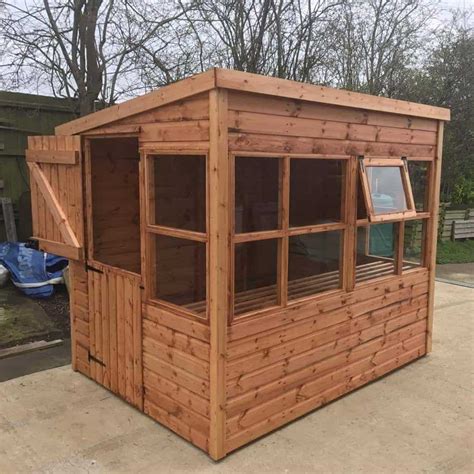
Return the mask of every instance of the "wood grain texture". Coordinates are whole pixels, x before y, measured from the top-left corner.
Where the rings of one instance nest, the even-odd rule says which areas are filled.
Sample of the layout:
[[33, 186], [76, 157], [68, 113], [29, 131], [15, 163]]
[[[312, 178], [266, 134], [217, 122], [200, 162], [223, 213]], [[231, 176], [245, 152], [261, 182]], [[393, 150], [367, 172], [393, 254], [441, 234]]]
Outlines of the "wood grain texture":
[[411, 116], [422, 117], [445, 120], [450, 120], [450, 110], [432, 106], [374, 96], [348, 91], [319, 86], [243, 72], [223, 69], [216, 69], [216, 87], [220, 87], [240, 91], [251, 92], [266, 95], [296, 99], [312, 102], [350, 107], [359, 109], [380, 111]]
[[154, 109], [167, 104], [175, 102], [211, 89], [215, 86], [215, 74], [213, 69], [206, 72], [189, 78], [168, 86], [163, 87], [157, 90], [145, 95], [94, 113], [59, 126], [55, 130], [56, 134], [71, 135], [87, 131], [135, 115]]
[[[33, 228], [33, 237], [39, 239], [43, 249], [77, 260], [83, 257], [84, 233], [83, 199], [82, 186], [82, 163], [77, 158], [80, 152], [80, 137], [54, 136], [28, 137], [28, 151], [32, 156], [39, 153], [42, 157], [41, 162], [29, 161], [31, 188]], [[57, 157], [74, 155], [74, 161], [57, 159]]]
[[209, 307], [210, 339], [210, 362], [211, 366], [210, 379], [210, 407], [211, 427], [209, 443], [209, 455], [216, 460], [222, 458], [225, 454], [224, 441], [225, 419], [225, 365], [226, 343], [226, 329], [229, 316], [230, 298], [230, 259], [231, 225], [230, 192], [230, 174], [227, 132], [227, 91], [217, 89], [210, 92], [209, 99], [210, 131], [209, 166], [209, 268]]
[[434, 309], [434, 296], [437, 246], [439, 213], [442, 162], [444, 122], [440, 121], [438, 124], [437, 147], [436, 152], [436, 160], [430, 168], [430, 173], [428, 182], [430, 198], [429, 198], [431, 217], [427, 222], [427, 247], [425, 256], [425, 261], [430, 273], [429, 280], [429, 293], [428, 320], [426, 350], [428, 354], [432, 349], [432, 337]]
[[90, 347], [91, 355], [99, 361], [91, 360], [91, 377], [139, 409], [143, 408], [143, 396], [142, 379], [143, 375], [142, 360], [142, 350], [141, 279], [138, 275], [94, 262], [94, 270], [89, 270], [88, 275]]
[[385, 284], [368, 284], [340, 297], [325, 297], [318, 302], [307, 302], [301, 305], [241, 323], [229, 328], [228, 337], [226, 376], [226, 453], [230, 451], [380, 376], [425, 354], [428, 306], [428, 272], [424, 270], [414, 275], [386, 280]]
[[88, 352], [90, 348], [89, 316], [87, 275], [83, 262], [70, 261], [69, 266], [69, 283], [70, 305], [71, 337], [71, 361], [73, 370], [77, 370], [87, 376], [91, 376]]
[[206, 452], [209, 448], [210, 420], [210, 341], [208, 326], [184, 318], [164, 309], [157, 311], [151, 305], [144, 305], [143, 342], [144, 412]]

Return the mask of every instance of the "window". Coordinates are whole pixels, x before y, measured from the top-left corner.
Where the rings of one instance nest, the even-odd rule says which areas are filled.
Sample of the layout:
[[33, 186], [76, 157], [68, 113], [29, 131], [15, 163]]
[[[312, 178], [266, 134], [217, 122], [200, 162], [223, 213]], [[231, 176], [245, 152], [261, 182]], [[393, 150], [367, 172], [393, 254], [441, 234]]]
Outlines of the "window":
[[155, 266], [153, 274], [155, 279], [154, 292], [154, 298], [166, 301], [176, 305], [180, 305], [200, 314], [205, 314], [206, 284], [206, 243], [160, 235], [153, 235], [154, 245]]
[[163, 304], [170, 304], [201, 317], [207, 317], [207, 238], [206, 211], [206, 156], [189, 154], [184, 155], [150, 154], [145, 159], [147, 188], [147, 259], [151, 264], [148, 274], [150, 280], [147, 289], [149, 298]]
[[408, 161], [403, 158], [361, 158], [359, 160], [359, 168], [357, 190], [357, 223], [355, 283], [359, 283], [383, 276], [396, 275], [424, 265], [423, 259], [426, 221], [430, 217], [427, 211], [429, 207], [428, 184], [430, 161]]
[[357, 231], [356, 248], [356, 266], [355, 281], [358, 283], [383, 276], [392, 275], [396, 273], [395, 261], [397, 236], [395, 223], [382, 223], [358, 227]]
[[291, 165], [290, 172], [290, 227], [339, 222], [341, 218], [342, 177], [343, 163], [339, 160], [305, 159], [294, 158], [290, 160]]
[[414, 161], [410, 160], [408, 163], [408, 171], [413, 193], [414, 202], [416, 211], [428, 211], [428, 196], [427, 192], [428, 188], [429, 162], [421, 161]]
[[290, 237], [289, 242], [288, 283], [288, 299], [290, 300], [299, 298], [329, 290], [339, 288], [341, 275], [340, 268], [340, 256], [341, 234], [340, 230], [331, 232], [325, 232], [299, 235]]
[[365, 200], [368, 217], [371, 222], [379, 222], [388, 220], [415, 216], [416, 213], [410, 181], [408, 174], [408, 167], [405, 159], [380, 159], [364, 158], [360, 160], [360, 177]]
[[235, 260], [234, 264], [235, 282], [235, 291], [236, 295], [234, 305], [234, 314], [237, 315], [247, 312], [275, 305], [277, 304], [277, 276], [278, 242], [275, 238], [266, 240], [255, 241], [238, 244], [235, 247]]
[[424, 246], [426, 231], [425, 227], [426, 225], [426, 220], [412, 220], [404, 222], [404, 233], [403, 256], [403, 269], [406, 270], [417, 267], [424, 266], [424, 262], [423, 258], [424, 252]]
[[206, 231], [205, 212], [206, 201], [205, 196], [205, 161], [202, 156], [192, 155], [155, 155], [152, 159], [152, 169], [150, 175], [151, 200], [150, 204], [151, 216], [151, 224], [180, 229], [202, 232]]
[[296, 300], [341, 287], [342, 274], [341, 265], [341, 255], [345, 226], [345, 221], [342, 190], [344, 186], [346, 164], [344, 159], [312, 157], [268, 156], [235, 156], [234, 255], [233, 259], [234, 273], [234, 318], [266, 308], [285, 305]]
[[278, 228], [279, 176], [280, 159], [271, 158], [236, 157], [235, 162], [235, 233], [273, 230]]

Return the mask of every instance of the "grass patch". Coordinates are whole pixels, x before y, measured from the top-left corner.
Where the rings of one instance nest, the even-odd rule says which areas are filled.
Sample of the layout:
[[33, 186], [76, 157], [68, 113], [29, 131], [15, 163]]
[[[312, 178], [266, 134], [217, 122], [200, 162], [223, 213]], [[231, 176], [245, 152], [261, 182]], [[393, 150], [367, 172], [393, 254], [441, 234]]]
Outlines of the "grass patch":
[[437, 252], [437, 264], [460, 263], [469, 263], [474, 262], [474, 240], [439, 242]]

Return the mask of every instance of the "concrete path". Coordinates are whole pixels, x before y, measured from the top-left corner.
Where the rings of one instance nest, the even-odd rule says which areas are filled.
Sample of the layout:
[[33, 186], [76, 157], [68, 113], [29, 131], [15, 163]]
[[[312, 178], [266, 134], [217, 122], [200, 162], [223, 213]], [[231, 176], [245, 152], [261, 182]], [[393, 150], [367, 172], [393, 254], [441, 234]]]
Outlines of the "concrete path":
[[445, 264], [436, 266], [436, 277], [443, 280], [449, 280], [458, 282], [474, 288], [474, 263], [465, 263], [463, 264]]
[[0, 473], [27, 472], [69, 473], [120, 472], [161, 473], [179, 472], [208, 473], [357, 473], [433, 472], [440, 473], [474, 473], [474, 401], [473, 397], [474, 339], [474, 290], [437, 282], [434, 349], [432, 354], [301, 419], [232, 454], [218, 464], [177, 436], [127, 405], [96, 384], [65, 367], [34, 374], [0, 384]]

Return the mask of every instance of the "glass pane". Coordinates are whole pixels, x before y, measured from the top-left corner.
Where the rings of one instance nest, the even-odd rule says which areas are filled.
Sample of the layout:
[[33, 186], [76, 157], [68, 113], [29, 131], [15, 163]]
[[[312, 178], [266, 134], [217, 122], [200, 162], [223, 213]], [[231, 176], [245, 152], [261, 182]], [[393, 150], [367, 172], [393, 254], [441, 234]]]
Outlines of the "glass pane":
[[205, 314], [206, 306], [206, 243], [159, 235], [149, 235], [154, 240], [155, 256], [155, 267], [154, 272], [156, 284], [155, 297], [162, 300], [178, 305], [182, 305], [200, 314]]
[[401, 167], [383, 167], [366, 167], [372, 203], [375, 214], [383, 214], [407, 211], [407, 207], [401, 172]]
[[278, 239], [265, 240], [238, 244], [235, 245], [235, 291], [234, 314], [237, 315], [247, 312], [275, 305], [277, 304], [277, 290], [276, 285], [277, 281]]
[[356, 278], [357, 283], [379, 277], [396, 273], [394, 261], [396, 236], [395, 231], [395, 225], [392, 223], [384, 223], [382, 224], [375, 224], [368, 226], [358, 227], [357, 232]]
[[151, 217], [154, 224], [188, 230], [206, 232], [206, 177], [206, 162], [204, 156], [182, 155], [161, 155], [153, 157], [150, 161], [152, 168], [152, 177], [154, 181], [151, 192], [154, 193], [155, 206], [154, 213]]
[[342, 191], [343, 162], [339, 160], [301, 159], [292, 158], [290, 162], [290, 227], [337, 222], [341, 220]]
[[279, 166], [280, 160], [275, 158], [241, 157], [235, 157], [235, 233], [242, 233], [267, 230], [274, 230], [278, 228], [279, 176]]
[[340, 287], [340, 262], [341, 232], [337, 231], [294, 236], [289, 238], [288, 286], [288, 299], [295, 299], [333, 289]]
[[408, 221], [405, 221], [404, 244], [403, 271], [405, 270], [416, 267], [422, 266], [422, 260], [424, 244], [423, 240], [424, 232], [423, 226], [426, 224], [423, 220], [412, 220]]
[[415, 209], [418, 211], [427, 211], [427, 198], [426, 200], [429, 167], [429, 163], [421, 161], [408, 161], [408, 166], [409, 174], [415, 205]]

